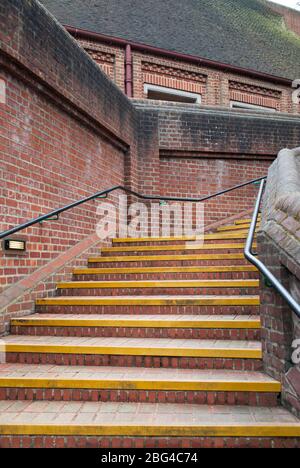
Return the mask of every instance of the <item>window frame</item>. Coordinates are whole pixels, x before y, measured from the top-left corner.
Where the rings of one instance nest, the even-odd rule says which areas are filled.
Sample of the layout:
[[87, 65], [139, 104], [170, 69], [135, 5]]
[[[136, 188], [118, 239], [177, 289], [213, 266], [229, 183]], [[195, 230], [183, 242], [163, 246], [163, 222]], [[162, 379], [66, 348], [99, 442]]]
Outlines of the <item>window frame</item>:
[[[144, 92], [147, 96], [147, 100], [152, 98], [148, 98], [148, 92], [151, 91], [155, 91], [173, 96], [179, 96], [184, 97], [195, 100], [195, 102], [190, 102], [190, 104], [201, 104], [202, 98], [201, 94], [194, 93], [176, 89], [155, 85], [150, 84], [148, 83], [144, 83]], [[182, 102], [180, 101], [172, 101], [175, 102]]]
[[245, 103], [240, 101], [232, 101], [231, 99], [230, 104], [230, 108], [235, 109], [253, 110], [257, 110], [271, 112], [277, 112], [277, 109], [270, 107], [263, 106]]

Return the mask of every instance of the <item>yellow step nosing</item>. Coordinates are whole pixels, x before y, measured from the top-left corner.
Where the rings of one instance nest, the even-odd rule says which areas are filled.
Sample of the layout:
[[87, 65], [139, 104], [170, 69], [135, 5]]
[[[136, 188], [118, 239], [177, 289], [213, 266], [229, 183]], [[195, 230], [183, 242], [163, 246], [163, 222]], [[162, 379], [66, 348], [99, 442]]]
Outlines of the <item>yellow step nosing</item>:
[[231, 231], [240, 230], [245, 230], [249, 229], [250, 225], [251, 224], [236, 224], [228, 226], [221, 226], [217, 228], [217, 232]]
[[65, 282], [57, 284], [57, 289], [102, 289], [119, 288], [124, 289], [137, 288], [255, 288], [259, 287], [259, 280], [254, 279], [246, 280], [240, 280], [235, 280], [160, 280], [154, 281], [150, 280], [138, 281], [123, 281], [119, 280], [113, 281], [83, 281]]
[[181, 255], [154, 255], [146, 256], [142, 255], [132, 256], [122, 256], [100, 257], [93, 257], [88, 259], [88, 263], [104, 263], [125, 262], [160, 261], [178, 261], [201, 260], [240, 260], [242, 259], [246, 261], [243, 253], [238, 254], [234, 253], [228, 254], [191, 254]]
[[[251, 218], [247, 218], [243, 219], [237, 220], [235, 222], [236, 225], [241, 224], [250, 224], [252, 220]], [[261, 221], [261, 216], [258, 216], [258, 221]]]
[[155, 320], [140, 320], [130, 319], [126, 320], [122, 319], [87, 319], [67, 319], [49, 318], [51, 319], [38, 318], [34, 319], [21, 318], [19, 319], [11, 319], [11, 325], [16, 326], [47, 326], [52, 327], [56, 326], [69, 327], [101, 327], [156, 328], [168, 328], [217, 329], [261, 329], [261, 323], [259, 319], [255, 320], [248, 319], [246, 320], [200, 320], [202, 319], [192, 321], [186, 320], [182, 321], [162, 320], [161, 319]]
[[252, 265], [243, 265], [234, 265], [226, 266], [228, 265], [210, 266], [192, 266], [166, 267], [139, 267], [95, 268], [75, 268], [72, 273], [77, 275], [81, 274], [104, 274], [115, 273], [119, 274], [126, 273], [157, 273], [164, 272], [177, 273], [202, 273], [239, 272], [245, 272], [258, 271], [256, 267]]
[[[200, 246], [194, 245], [196, 246], [186, 245], [173, 245], [151, 246], [132, 246], [112, 247], [108, 247], [98, 248], [103, 252], [129, 252], [158, 251], [175, 251], [179, 250], [179, 251], [202, 250], [213, 250], [239, 249], [244, 250], [244, 243], [233, 243], [235, 244], [229, 243], [222, 244], [218, 244], [204, 244]], [[253, 243], [253, 247], [257, 247], [257, 243]]]
[[183, 241], [190, 242], [194, 242], [204, 240], [234, 239], [242, 239], [247, 237], [248, 231], [246, 230], [241, 230], [237, 234], [236, 232], [232, 233], [216, 233], [206, 234], [203, 236], [197, 236], [176, 237], [178, 236], [172, 237], [151, 237], [129, 238], [113, 238], [111, 243], [121, 243], [150, 242]]
[[278, 393], [282, 390], [280, 382], [262, 381], [237, 381], [211, 380], [187, 381], [160, 380], [158, 381], [129, 379], [129, 380], [88, 379], [56, 378], [44, 378], [40, 377], [36, 378], [17, 377], [13, 378], [0, 377], [0, 388], [57, 388], [68, 389], [72, 388], [81, 389], [117, 389], [140, 390], [154, 390], [177, 391], [215, 391], [254, 392], [265, 393], [274, 392]]
[[260, 301], [258, 296], [253, 297], [249, 296], [230, 298], [225, 296], [221, 298], [217, 296], [209, 298], [202, 297], [204, 298], [195, 299], [195, 296], [183, 299], [177, 296], [166, 298], [162, 298], [158, 299], [154, 297], [135, 297], [125, 298], [123, 297], [117, 298], [113, 296], [104, 298], [105, 297], [75, 297], [65, 297], [49, 298], [36, 300], [36, 305], [142, 305], [172, 305], [176, 306], [185, 305], [195, 306], [200, 305], [259, 305]]
[[38, 424], [26, 424], [22, 423], [18, 424], [9, 424], [1, 423], [0, 428], [0, 435], [44, 435], [105, 436], [130, 436], [153, 437], [243, 437], [251, 438], [273, 437], [300, 437], [300, 423], [274, 423], [228, 424], [216, 425], [202, 424], [190, 426], [184, 425], [161, 426], [157, 425], [153, 426], [133, 425], [128, 425], [78, 424]]
[[29, 344], [19, 344], [7, 343], [5, 346], [6, 352], [22, 353], [20, 352], [29, 353], [68, 354], [101, 355], [120, 355], [143, 356], [156, 356], [179, 357], [204, 357], [250, 359], [262, 359], [262, 352], [260, 349], [238, 348], [202, 348], [198, 349], [182, 348], [152, 348], [117, 346], [111, 346], [67, 345], [37, 345], [33, 343]]
[[[242, 225], [237, 225], [229, 228], [222, 227], [218, 228], [217, 233], [228, 234], [233, 233], [231, 234], [236, 234], [240, 232], [248, 232], [251, 225], [242, 227]], [[255, 231], [256, 235], [258, 231], [260, 227], [261, 226], [257, 226]]]

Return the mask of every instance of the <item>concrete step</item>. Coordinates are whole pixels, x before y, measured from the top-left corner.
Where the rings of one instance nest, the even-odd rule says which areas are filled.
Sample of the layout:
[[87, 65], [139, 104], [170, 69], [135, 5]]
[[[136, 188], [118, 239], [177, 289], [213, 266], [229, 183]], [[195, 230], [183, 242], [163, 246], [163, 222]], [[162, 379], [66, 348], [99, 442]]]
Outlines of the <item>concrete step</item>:
[[3, 344], [5, 348], [7, 362], [23, 363], [75, 365], [102, 365], [144, 367], [200, 368], [226, 368], [240, 370], [261, 370], [262, 360], [261, 344], [257, 341], [235, 340], [162, 339], [146, 338], [102, 338], [39, 336], [24, 336], [10, 335], [3, 338]]
[[300, 423], [297, 418], [281, 407], [276, 408], [224, 405], [197, 405], [152, 403], [76, 402], [21, 402], [3, 401], [1, 407], [0, 426], [1, 430], [0, 447], [13, 446], [22, 447], [30, 435], [33, 447], [37, 443], [43, 447], [69, 447], [73, 446], [90, 447], [106, 447], [108, 442], [110, 447], [122, 447], [126, 438], [126, 447], [184, 447], [188, 448], [205, 447], [300, 447]]
[[261, 325], [259, 317], [255, 316], [240, 316], [236, 315], [224, 316], [166, 315], [159, 316], [155, 315], [142, 315], [138, 316], [126, 315], [88, 315], [54, 314], [50, 315], [42, 314], [36, 314], [11, 320], [11, 333], [17, 335], [50, 336], [70, 336], [111, 337], [155, 338], [212, 339], [259, 340]]
[[99, 295], [112, 296], [133, 295], [132, 296], [165, 294], [168, 295], [189, 294], [197, 295], [202, 294], [221, 295], [226, 289], [226, 294], [231, 295], [248, 294], [252, 295], [256, 293], [259, 286], [259, 280], [170, 280], [148, 281], [130, 281], [85, 281], [81, 282], [77, 281], [72, 282], [60, 283], [57, 286], [57, 292], [59, 296], [78, 296], [82, 294], [86, 296], [101, 296]]
[[281, 383], [260, 372], [219, 370], [162, 369], [117, 367], [83, 367], [71, 366], [15, 364], [0, 365], [0, 400], [26, 400], [30, 399], [41, 400], [68, 401], [72, 400], [91, 401], [188, 403], [197, 404], [239, 404], [255, 406], [277, 406], [279, 402], [278, 397], [281, 387]]

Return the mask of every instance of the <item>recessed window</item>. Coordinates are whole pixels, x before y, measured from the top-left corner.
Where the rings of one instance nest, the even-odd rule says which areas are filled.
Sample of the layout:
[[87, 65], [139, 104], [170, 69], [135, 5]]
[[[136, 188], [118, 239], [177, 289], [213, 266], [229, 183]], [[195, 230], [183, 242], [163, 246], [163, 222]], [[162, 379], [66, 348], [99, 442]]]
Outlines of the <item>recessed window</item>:
[[231, 101], [230, 103], [230, 107], [234, 109], [235, 108], [245, 109], [252, 110], [257, 110], [271, 112], [276, 112], [276, 109], [263, 106], [255, 105], [250, 104], [236, 101]]
[[144, 92], [148, 99], [168, 101], [179, 102], [201, 104], [201, 95], [175, 89], [158, 86], [154, 85], [146, 84], [144, 86]]

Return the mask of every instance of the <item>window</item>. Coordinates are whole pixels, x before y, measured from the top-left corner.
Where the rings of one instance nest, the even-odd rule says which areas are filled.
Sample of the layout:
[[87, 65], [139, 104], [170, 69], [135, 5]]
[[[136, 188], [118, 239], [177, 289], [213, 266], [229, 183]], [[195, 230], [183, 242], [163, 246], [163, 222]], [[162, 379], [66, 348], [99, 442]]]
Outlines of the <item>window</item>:
[[144, 91], [148, 99], [170, 101], [177, 102], [192, 103], [196, 103], [201, 104], [201, 95], [180, 90], [169, 88], [148, 84], [144, 84]]
[[252, 110], [257, 110], [271, 112], [276, 112], [276, 109], [262, 106], [250, 104], [245, 103], [236, 101], [231, 101], [230, 103], [230, 107], [232, 108], [236, 108]]

